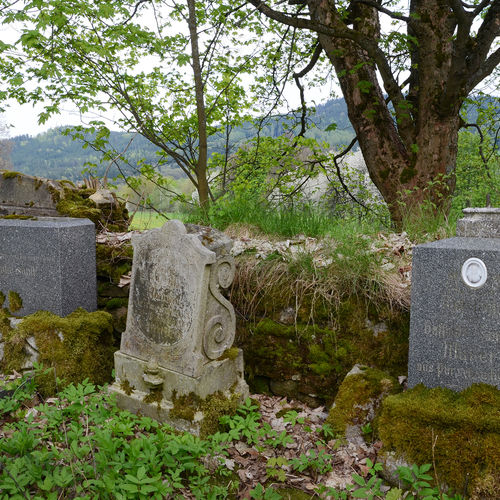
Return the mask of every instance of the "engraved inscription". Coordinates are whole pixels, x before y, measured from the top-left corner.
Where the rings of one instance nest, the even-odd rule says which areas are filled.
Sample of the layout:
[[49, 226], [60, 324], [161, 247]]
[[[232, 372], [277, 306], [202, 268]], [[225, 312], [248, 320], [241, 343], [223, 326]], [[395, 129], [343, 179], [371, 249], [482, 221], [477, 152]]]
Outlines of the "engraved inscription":
[[444, 341], [444, 352], [443, 357], [448, 359], [457, 360], [466, 363], [486, 363], [493, 364], [494, 359], [491, 351], [487, 352], [483, 350], [483, 352], [477, 352], [471, 351], [470, 347], [466, 348], [455, 342]]
[[35, 277], [37, 273], [36, 272], [36, 268], [32, 266], [23, 267], [17, 266], [12, 266], [0, 265], [0, 274], [13, 276], [15, 275], [27, 277]]
[[186, 280], [175, 266], [166, 266], [155, 256], [148, 252], [143, 252], [144, 266], [136, 270], [135, 285], [132, 294], [134, 317], [138, 327], [148, 339], [155, 343], [172, 346], [180, 342], [191, 328], [193, 321], [193, 312], [191, 306], [195, 303], [194, 290], [190, 289]]

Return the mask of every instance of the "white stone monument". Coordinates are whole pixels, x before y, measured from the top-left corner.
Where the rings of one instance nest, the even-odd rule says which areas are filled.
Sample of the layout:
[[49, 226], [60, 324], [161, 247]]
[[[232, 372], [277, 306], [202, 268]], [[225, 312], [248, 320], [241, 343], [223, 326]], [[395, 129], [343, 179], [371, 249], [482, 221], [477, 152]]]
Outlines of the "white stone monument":
[[215, 394], [229, 398], [239, 397], [242, 401], [248, 394], [248, 387], [243, 377], [243, 357], [240, 349], [231, 349], [235, 333], [235, 314], [231, 303], [222, 295], [221, 290], [229, 287], [233, 281], [235, 268], [233, 259], [229, 253], [233, 242], [221, 232], [198, 226], [190, 226], [191, 235], [181, 221], [171, 220], [161, 227], [133, 237], [134, 255], [126, 332], [122, 334], [121, 348], [115, 355], [116, 382], [109, 389], [116, 394], [119, 407], [165, 422], [178, 429], [198, 433], [204, 414], [197, 410], [191, 420], [176, 418], [180, 411], [171, 411], [184, 398], [201, 402]]

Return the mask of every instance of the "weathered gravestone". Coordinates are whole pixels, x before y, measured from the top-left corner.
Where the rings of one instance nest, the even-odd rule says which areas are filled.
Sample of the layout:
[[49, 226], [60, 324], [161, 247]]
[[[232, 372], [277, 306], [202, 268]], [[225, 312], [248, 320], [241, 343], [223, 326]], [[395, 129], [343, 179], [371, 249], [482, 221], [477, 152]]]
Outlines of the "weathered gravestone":
[[235, 314], [231, 303], [221, 294], [221, 290], [230, 286], [234, 276], [234, 260], [229, 254], [231, 240], [221, 233], [195, 226], [191, 235], [180, 221], [172, 220], [161, 227], [133, 237], [134, 254], [126, 332], [122, 334], [121, 348], [115, 355], [116, 381], [110, 389], [117, 395], [118, 405], [135, 413], [139, 412], [183, 430], [199, 433], [204, 416], [201, 411], [194, 412], [190, 418], [177, 418], [184, 410], [178, 406], [194, 401], [201, 409], [205, 400], [217, 393], [227, 398], [245, 398], [249, 393], [243, 377], [243, 358], [240, 350], [231, 349], [235, 333]]
[[0, 171], [0, 215], [8, 215], [12, 214], [38, 216], [58, 216], [60, 215], [56, 207], [58, 202], [64, 191], [61, 182], [39, 178], [11, 171]]
[[22, 306], [15, 314], [24, 316], [40, 310], [46, 310], [61, 316], [65, 316], [80, 307], [93, 312], [97, 306], [95, 246], [95, 225], [87, 219], [59, 217], [40, 217], [28, 219], [10, 219], [0, 218], [0, 291], [7, 298], [10, 292], [16, 292], [22, 300]]
[[466, 218], [457, 224], [457, 237], [416, 246], [413, 255], [408, 381], [410, 388], [422, 382], [427, 387], [445, 387], [458, 391], [480, 382], [500, 387], [500, 209], [489, 208], [485, 209], [465, 209]]

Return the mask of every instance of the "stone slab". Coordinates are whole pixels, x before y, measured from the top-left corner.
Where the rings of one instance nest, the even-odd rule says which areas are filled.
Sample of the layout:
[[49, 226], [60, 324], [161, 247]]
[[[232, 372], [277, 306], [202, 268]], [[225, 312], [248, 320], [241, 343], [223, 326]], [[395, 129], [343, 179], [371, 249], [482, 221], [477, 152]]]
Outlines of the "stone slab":
[[0, 215], [9, 215], [14, 214], [21, 215], [44, 216], [56, 216], [60, 215], [57, 209], [57, 202], [64, 192], [63, 186], [60, 182], [8, 171], [0, 171]]
[[15, 315], [24, 316], [40, 310], [47, 310], [64, 317], [80, 306], [90, 312], [96, 310], [97, 304], [95, 245], [95, 225], [87, 219], [59, 217], [39, 217], [27, 220], [15, 219], [0, 219], [0, 291], [7, 295], [10, 290], [17, 292], [23, 301], [23, 306]]
[[458, 391], [476, 383], [481, 382], [500, 387], [500, 238], [472, 238], [456, 237], [414, 247], [413, 255], [408, 383], [409, 388], [421, 383], [428, 387], [446, 387]]
[[[150, 376], [151, 368], [151, 363], [125, 354], [119, 351], [115, 353], [115, 382], [110, 386], [109, 391], [116, 395], [118, 406], [133, 413], [144, 415], [168, 424], [179, 430], [199, 434], [201, 421], [204, 416], [200, 413], [193, 421], [189, 421], [177, 418], [172, 418], [169, 414], [174, 405], [173, 401], [174, 397], [194, 394], [202, 400], [217, 392], [224, 394], [229, 398], [234, 394], [238, 395], [240, 402], [250, 395], [248, 387], [243, 377], [243, 353], [239, 349], [236, 358], [213, 361], [204, 366], [201, 374], [197, 377], [192, 377], [159, 367], [155, 366], [155, 376], [161, 383], [160, 387], [162, 396], [160, 401], [152, 403], [145, 402], [153, 387]], [[124, 383], [132, 390], [127, 393]]]
[[487, 207], [483, 208], [467, 208], [463, 210], [464, 217], [457, 221], [456, 232], [456, 236], [462, 237], [500, 238], [500, 208]]
[[231, 303], [220, 294], [220, 286], [226, 288], [231, 284], [234, 274], [234, 262], [227, 249], [226, 235], [221, 242], [214, 231], [209, 238], [198, 232], [188, 233], [186, 228], [180, 221], [172, 220], [163, 226], [132, 238], [134, 253], [126, 331], [122, 336], [120, 352], [142, 359], [155, 359], [161, 367], [198, 378], [204, 365], [211, 359], [216, 359], [233, 343], [235, 330], [235, 316]]

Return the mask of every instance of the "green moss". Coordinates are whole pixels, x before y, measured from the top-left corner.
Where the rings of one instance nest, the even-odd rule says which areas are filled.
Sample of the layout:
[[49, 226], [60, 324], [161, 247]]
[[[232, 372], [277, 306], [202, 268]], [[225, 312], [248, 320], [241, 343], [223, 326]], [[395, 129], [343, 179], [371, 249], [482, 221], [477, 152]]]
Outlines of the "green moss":
[[13, 178], [22, 177], [22, 174], [18, 172], [14, 171], [6, 171], [2, 172], [2, 177], [5, 179], [9, 179]]
[[403, 185], [407, 183], [413, 179], [417, 173], [416, 169], [412, 168], [405, 168], [401, 173], [400, 177], [400, 181]]
[[240, 395], [231, 391], [231, 395], [228, 397], [219, 391], [203, 399], [193, 393], [177, 396], [175, 390], [172, 398], [173, 406], [169, 414], [172, 418], [183, 419], [193, 423], [196, 413], [200, 411], [203, 415], [200, 426], [200, 436], [204, 437], [214, 433], [218, 430], [220, 417], [224, 415], [231, 415], [235, 414], [240, 402]]
[[4, 293], [0, 291], [0, 309], [2, 308], [5, 302], [6, 298], [5, 294]]
[[371, 368], [364, 368], [361, 373], [350, 375], [344, 379], [335, 398], [335, 404], [330, 411], [326, 421], [337, 434], [344, 435], [347, 427], [351, 425], [362, 425], [367, 422], [367, 417], [371, 410], [374, 411], [378, 408], [383, 397], [399, 391], [400, 387], [396, 380], [385, 372]]
[[108, 313], [102, 311], [88, 312], [82, 309], [78, 309], [64, 318], [46, 311], [40, 311], [25, 318], [16, 329], [11, 329], [6, 338], [4, 358], [0, 364], [2, 371], [20, 370], [26, 359], [26, 342], [29, 337], [34, 337], [37, 348], [39, 352], [38, 362], [43, 364], [46, 368], [53, 368], [53, 373], [45, 378], [45, 386], [40, 388], [40, 392], [45, 396], [53, 394], [55, 390], [55, 380], [54, 373], [61, 381], [60, 388], [70, 383], [78, 383], [87, 378], [94, 383], [101, 385], [111, 380], [114, 353], [112, 319]]
[[130, 396], [135, 388], [135, 387], [131, 385], [129, 381], [126, 379], [121, 381], [120, 387], [124, 392], [126, 395]]
[[65, 215], [70, 217], [89, 218], [99, 229], [99, 223], [101, 216], [101, 211], [95, 207], [95, 205], [91, 200], [71, 191], [67, 190], [64, 197], [57, 203], [56, 208], [61, 215]]
[[128, 273], [132, 269], [133, 250], [130, 243], [126, 243], [121, 246], [117, 247], [104, 244], [96, 244], [96, 252], [97, 274], [99, 277], [104, 278], [113, 283], [118, 284], [121, 276]]
[[500, 392], [497, 388], [483, 384], [476, 384], [459, 393], [443, 388], [428, 389], [420, 385], [404, 393], [386, 398], [382, 406], [382, 410], [376, 422], [376, 428], [384, 444], [383, 451], [394, 452], [409, 462], [421, 464], [435, 462], [439, 479], [461, 493], [465, 484], [469, 485], [467, 493], [473, 498], [494, 498], [500, 484]]
[[150, 404], [157, 403], [159, 406], [163, 398], [162, 391], [162, 389], [160, 388], [154, 388], [150, 390], [150, 392], [144, 397], [143, 401], [148, 404]]
[[106, 310], [112, 310], [117, 309], [121, 307], [127, 307], [128, 303], [128, 298], [113, 298], [109, 300], [108, 300], [105, 305]]
[[12, 214], [8, 215], [0, 216], [0, 219], [4, 219], [11, 220], [9, 219], [26, 220], [38, 220], [37, 217], [27, 215], [23, 215]]
[[62, 182], [64, 191], [62, 196], [56, 189], [57, 195], [53, 200], [57, 203], [56, 208], [60, 214], [72, 217], [88, 218], [95, 224], [98, 231], [101, 227], [105, 227], [111, 231], [123, 231], [127, 230], [129, 221], [128, 214], [124, 203], [119, 203], [115, 206], [97, 208], [94, 202], [88, 197], [96, 192], [91, 189], [76, 189], [72, 186]]
[[172, 400], [173, 404], [173, 408], [171, 409], [169, 414], [174, 418], [183, 419], [192, 422], [195, 414], [200, 404], [201, 400], [198, 396], [193, 393], [178, 396], [176, 391], [174, 390]]
[[225, 359], [235, 360], [238, 356], [239, 355], [240, 349], [236, 347], [233, 347], [226, 349], [223, 353], [217, 360], [221, 361]]
[[200, 436], [203, 437], [214, 434], [219, 429], [219, 419], [224, 415], [234, 415], [240, 403], [240, 394], [231, 391], [231, 395], [227, 398], [222, 392], [217, 392], [209, 396], [200, 403], [200, 410], [203, 414], [203, 419], [201, 423]]
[[23, 306], [23, 302], [20, 296], [17, 292], [13, 291], [9, 291], [8, 293], [9, 303], [9, 308], [12, 314], [20, 310]]

